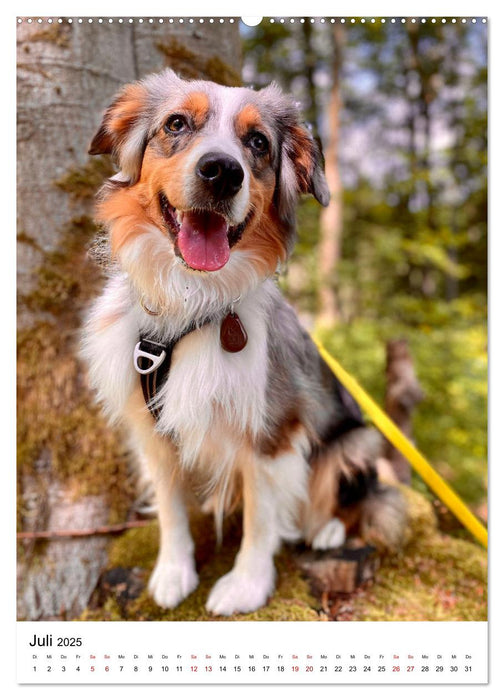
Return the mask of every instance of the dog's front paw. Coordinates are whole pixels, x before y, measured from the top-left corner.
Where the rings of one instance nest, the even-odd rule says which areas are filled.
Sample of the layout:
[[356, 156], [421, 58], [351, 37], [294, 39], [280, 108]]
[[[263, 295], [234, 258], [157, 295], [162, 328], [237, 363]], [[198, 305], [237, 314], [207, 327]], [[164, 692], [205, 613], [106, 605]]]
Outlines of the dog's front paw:
[[275, 573], [273, 563], [271, 566], [258, 568], [253, 572], [244, 571], [237, 568], [232, 569], [229, 573], [217, 581], [210, 594], [206, 604], [206, 610], [213, 614], [226, 616], [236, 613], [244, 613], [251, 612], [264, 605], [274, 589], [275, 579]]
[[198, 587], [198, 578], [192, 558], [177, 563], [161, 561], [158, 561], [149, 581], [148, 589], [155, 602], [161, 607], [166, 608], [174, 608], [192, 592]]

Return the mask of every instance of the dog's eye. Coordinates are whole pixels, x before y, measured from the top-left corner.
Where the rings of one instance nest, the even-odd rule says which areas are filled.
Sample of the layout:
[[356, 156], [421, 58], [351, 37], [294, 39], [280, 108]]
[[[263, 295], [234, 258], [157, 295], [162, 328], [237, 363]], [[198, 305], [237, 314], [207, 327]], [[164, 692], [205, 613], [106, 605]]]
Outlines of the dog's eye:
[[170, 116], [165, 124], [164, 129], [165, 132], [174, 134], [179, 133], [185, 130], [188, 126], [186, 119], [181, 115], [176, 114], [171, 116]]
[[269, 144], [268, 140], [266, 136], [259, 132], [254, 132], [249, 138], [247, 144], [255, 153], [259, 155], [263, 155], [268, 152]]

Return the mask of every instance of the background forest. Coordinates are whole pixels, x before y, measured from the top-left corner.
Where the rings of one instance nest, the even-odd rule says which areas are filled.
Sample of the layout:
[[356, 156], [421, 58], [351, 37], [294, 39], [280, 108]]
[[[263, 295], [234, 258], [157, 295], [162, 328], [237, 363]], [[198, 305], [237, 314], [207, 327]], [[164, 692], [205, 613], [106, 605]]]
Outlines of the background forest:
[[[382, 406], [386, 403], [386, 350], [389, 340], [407, 340], [423, 395], [414, 412], [413, 438], [421, 450], [482, 520], [486, 518], [487, 281], [487, 105], [486, 24], [482, 21], [395, 21], [265, 20], [257, 27], [247, 27], [237, 19], [215, 20], [47, 18], [17, 21], [18, 406], [18, 616], [22, 619], [67, 619], [83, 614], [111, 560], [109, 537], [55, 539], [30, 537], [29, 533], [94, 529], [134, 520], [142, 500], [123, 440], [106, 424], [88, 389], [77, 349], [83, 313], [103, 283], [103, 272], [87, 255], [98, 233], [93, 220], [95, 192], [115, 168], [108, 157], [89, 157], [86, 152], [104, 110], [120, 86], [170, 65], [185, 78], [205, 78], [231, 86], [245, 84], [260, 87], [274, 80], [299, 100], [301, 111], [324, 147], [332, 203], [324, 210], [310, 197], [299, 206], [299, 241], [293, 257], [278, 281], [310, 330], [318, 330], [326, 346]], [[437, 575], [424, 574], [425, 594], [421, 599], [415, 551], [406, 590], [414, 590], [414, 612], [399, 605], [390, 615], [399, 619], [485, 619], [482, 552], [449, 555], [430, 529], [425, 539], [434, 546], [430, 564]], [[131, 553], [131, 567], [152, 567], [157, 538], [153, 530], [148, 545], [141, 529], [134, 533], [146, 558], [143, 562], [129, 538], [121, 551], [121, 567]], [[450, 577], [464, 582], [477, 611], [453, 609], [442, 603], [456, 584]], [[452, 520], [445, 528], [471, 541], [471, 536]], [[413, 475], [414, 488], [433, 500], [425, 485]], [[461, 561], [471, 562], [471, 572], [456, 573]], [[144, 598], [131, 618], [146, 614]], [[440, 583], [440, 560], [450, 583]], [[287, 619], [281, 597], [277, 619]], [[200, 615], [200, 607], [180, 615]], [[377, 619], [383, 619], [384, 607], [378, 606]]]
[[476, 507], [485, 497], [486, 452], [487, 290], [487, 101], [486, 24], [398, 22], [335, 23], [307, 20], [294, 25], [263, 22], [259, 28], [244, 30], [244, 80], [260, 87], [274, 79], [298, 98], [305, 116], [324, 146], [327, 175], [333, 196], [330, 208], [322, 213], [311, 198], [302, 203], [299, 213], [300, 242], [282, 284], [294, 303], [326, 328], [322, 335], [327, 346], [377, 400], [384, 402], [385, 341], [401, 337], [408, 340], [424, 396], [414, 415], [414, 438], [420, 448], [466, 500]]

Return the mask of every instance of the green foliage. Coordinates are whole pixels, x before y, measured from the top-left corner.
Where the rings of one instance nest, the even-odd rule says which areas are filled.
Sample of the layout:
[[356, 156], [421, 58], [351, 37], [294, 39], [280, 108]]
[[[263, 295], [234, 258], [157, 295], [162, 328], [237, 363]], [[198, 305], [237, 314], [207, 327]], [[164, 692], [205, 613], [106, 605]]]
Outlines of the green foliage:
[[[419, 380], [426, 396], [416, 409], [414, 417], [414, 434], [419, 449], [451, 484], [464, 500], [476, 506], [485, 495], [486, 473], [487, 385], [486, 324], [482, 321], [468, 323], [461, 308], [448, 325], [431, 324], [424, 308], [422, 315], [423, 322], [415, 326], [389, 320], [358, 320], [323, 332], [324, 343], [329, 350], [379, 404], [383, 405], [385, 389], [385, 348], [387, 340], [403, 336], [408, 340]], [[434, 319], [443, 311], [434, 309]]]
[[247, 29], [243, 41], [243, 53], [245, 60], [254, 65], [254, 84], [258, 87], [263, 87], [274, 79], [281, 80], [283, 75], [290, 73], [292, 69], [289, 63], [290, 54], [288, 44], [291, 35], [287, 27], [278, 23], [269, 23], [263, 22], [255, 28]]
[[[385, 345], [388, 338], [407, 337], [426, 399], [415, 410], [414, 435], [421, 450], [462, 496], [475, 506], [486, 494], [486, 427], [487, 361], [486, 352], [487, 276], [486, 29], [481, 23], [471, 26], [449, 23], [424, 25], [358, 22], [345, 26], [340, 108], [339, 167], [344, 186], [342, 250], [332, 282], [341, 314], [340, 324], [326, 333], [327, 347], [381, 404], [385, 389]], [[247, 34], [248, 71], [255, 65], [259, 85], [274, 77], [299, 99], [307, 116], [315, 104], [325, 106], [331, 87], [330, 61], [331, 27], [327, 25], [313, 24], [309, 32], [275, 24]], [[320, 284], [318, 251], [320, 207], [308, 197], [299, 206], [299, 240], [281, 285], [286, 294], [302, 313], [317, 316]], [[305, 54], [317, 79], [316, 95], [306, 86], [307, 69], [299, 68], [294, 57]], [[332, 127], [325, 117], [318, 120], [323, 142]], [[416, 479], [416, 486], [425, 491], [424, 485]], [[354, 138], [357, 148], [348, 147]]]

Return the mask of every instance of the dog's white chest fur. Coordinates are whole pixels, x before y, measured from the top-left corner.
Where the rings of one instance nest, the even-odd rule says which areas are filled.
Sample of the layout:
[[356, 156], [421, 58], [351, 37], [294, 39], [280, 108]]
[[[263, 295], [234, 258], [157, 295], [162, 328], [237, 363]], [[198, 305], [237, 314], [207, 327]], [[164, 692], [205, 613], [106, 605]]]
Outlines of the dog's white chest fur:
[[[247, 345], [239, 353], [230, 353], [223, 349], [220, 342], [220, 327], [218, 323], [208, 324], [182, 338], [175, 346], [167, 382], [160, 388], [157, 399], [162, 407], [156, 430], [176, 439], [182, 464], [193, 467], [199, 459], [202, 449], [220, 433], [219, 449], [223, 450], [222, 429], [228, 437], [229, 451], [236, 449], [239, 435], [257, 435], [266, 425], [266, 390], [268, 369], [266, 303], [270, 293], [267, 285], [256, 289], [235, 307], [248, 336]], [[83, 353], [88, 361], [91, 381], [112, 419], [120, 416], [130, 393], [140, 385], [140, 376], [135, 372], [133, 364], [133, 351], [143, 324], [150, 323], [154, 334], [158, 320], [146, 317], [139, 304], [132, 306], [131, 291], [126, 276], [110, 282], [88, 317], [86, 340]]]
[[237, 309], [248, 336], [248, 341], [244, 349], [237, 353], [230, 353], [223, 349], [220, 342], [220, 328], [218, 324], [205, 326], [183, 338], [175, 347], [168, 379], [158, 395], [162, 406], [157, 429], [175, 437], [183, 463], [189, 467], [195, 462], [206, 438], [212, 438], [213, 430], [223, 428], [230, 436], [240, 434], [256, 435], [264, 428], [266, 417], [266, 404], [265, 400], [268, 366], [266, 322], [260, 310], [249, 301]]

